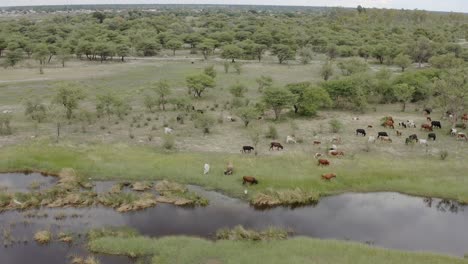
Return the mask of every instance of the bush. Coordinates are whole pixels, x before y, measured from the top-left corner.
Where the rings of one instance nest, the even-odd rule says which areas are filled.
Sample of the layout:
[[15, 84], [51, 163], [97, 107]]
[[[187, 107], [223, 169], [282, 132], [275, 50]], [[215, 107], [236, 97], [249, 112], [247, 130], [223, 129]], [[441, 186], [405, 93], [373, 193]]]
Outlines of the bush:
[[171, 150], [175, 148], [175, 140], [174, 136], [170, 135], [164, 135], [163, 138], [163, 145], [162, 143], [163, 148], [167, 150]]
[[234, 65], [233, 63], [234, 70], [235, 68], [236, 73], [240, 75], [242, 71], [242, 65], [239, 63], [235, 63]]
[[343, 125], [340, 121], [336, 119], [333, 119], [329, 121], [330, 128], [332, 133], [338, 133], [342, 130], [343, 126]]
[[194, 122], [195, 128], [199, 128], [202, 129], [203, 133], [208, 134], [210, 133], [210, 130], [213, 125], [214, 125], [215, 121], [213, 118], [205, 114], [197, 114], [194, 119]]
[[448, 154], [448, 151], [444, 150], [440, 152], [440, 156], [441, 160], [445, 160], [448, 156], [449, 152]]
[[270, 125], [266, 134], [266, 138], [275, 139], [277, 139], [279, 137], [276, 127], [274, 125]]

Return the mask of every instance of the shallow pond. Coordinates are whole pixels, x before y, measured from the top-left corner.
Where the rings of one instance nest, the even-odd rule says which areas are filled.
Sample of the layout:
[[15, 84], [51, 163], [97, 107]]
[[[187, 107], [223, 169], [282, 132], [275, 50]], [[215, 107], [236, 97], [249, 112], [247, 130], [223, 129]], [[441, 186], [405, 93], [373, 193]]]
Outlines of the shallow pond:
[[49, 176], [44, 176], [39, 173], [22, 174], [12, 173], [0, 173], [0, 190], [6, 190], [12, 192], [28, 192], [34, 190], [38, 190], [48, 188], [55, 184], [58, 180], [57, 177]]
[[[24, 212], [12, 211], [0, 214], [0, 226], [11, 230], [11, 237], [18, 240], [29, 239], [27, 244], [20, 242], [6, 248], [0, 246], [0, 263], [29, 263], [25, 258], [40, 260], [40, 263], [64, 263], [64, 259], [71, 254], [86, 253], [78, 246], [70, 247], [58, 241], [46, 246], [38, 246], [32, 239], [34, 232], [40, 229], [51, 229], [55, 235], [61, 231], [83, 234], [91, 228], [106, 226], [130, 226], [149, 236], [189, 235], [213, 238], [217, 229], [242, 225], [247, 228], [262, 229], [271, 226], [283, 227], [293, 230], [295, 235], [332, 239], [351, 240], [388, 248], [417, 251], [428, 251], [461, 256], [468, 252], [468, 210], [463, 206], [447, 200], [413, 197], [396, 193], [351, 193], [322, 198], [317, 205], [292, 209], [284, 206], [262, 211], [256, 210], [243, 201], [231, 198], [215, 192], [207, 191], [191, 185], [189, 189], [196, 191], [210, 200], [210, 205], [206, 207], [185, 208], [166, 204], [159, 204], [155, 207], [142, 211], [122, 214], [108, 208], [98, 207], [79, 209], [68, 208], [64, 209], [40, 209], [39, 215], [46, 213], [47, 217], [28, 217], [31, 211]], [[128, 263], [129, 259], [121, 257], [116, 258], [105, 256], [101, 263]], [[57, 215], [67, 217], [62, 220], [55, 220]], [[100, 188], [113, 185], [105, 182]]]

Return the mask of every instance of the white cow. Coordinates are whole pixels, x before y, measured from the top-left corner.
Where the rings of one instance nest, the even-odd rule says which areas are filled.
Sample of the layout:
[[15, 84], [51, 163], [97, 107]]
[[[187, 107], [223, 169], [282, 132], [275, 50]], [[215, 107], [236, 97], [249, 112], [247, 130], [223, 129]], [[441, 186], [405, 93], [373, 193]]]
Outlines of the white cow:
[[287, 144], [292, 143], [297, 143], [297, 142], [294, 138], [294, 137], [288, 135], [286, 138], [286, 143], [289, 143]]
[[13, 112], [10, 110], [3, 110], [2, 113], [5, 114], [9, 114]]
[[369, 136], [368, 141], [370, 143], [375, 143], [376, 139], [374, 136]]
[[456, 130], [458, 129], [453, 128], [452, 127], [450, 132], [452, 136], [456, 136], [458, 131]]
[[172, 134], [173, 133], [173, 129], [172, 129], [168, 127], [164, 127], [164, 133], [167, 134]]
[[320, 153], [316, 153], [314, 156], [317, 160], [318, 158], [323, 156], [324, 155]]
[[211, 166], [207, 163], [205, 163], [204, 166], [204, 173], [205, 175], [209, 173], [210, 167]]
[[421, 145], [428, 145], [428, 143], [426, 139], [420, 139], [418, 140]]
[[330, 150], [337, 150], [337, 146], [333, 144], [329, 149]]

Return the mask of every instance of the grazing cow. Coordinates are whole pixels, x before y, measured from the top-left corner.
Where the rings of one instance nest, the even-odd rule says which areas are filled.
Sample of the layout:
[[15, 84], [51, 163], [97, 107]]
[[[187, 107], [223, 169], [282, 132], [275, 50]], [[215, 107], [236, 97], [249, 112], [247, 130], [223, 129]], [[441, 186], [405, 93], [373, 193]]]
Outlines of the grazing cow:
[[237, 120], [231, 116], [227, 116], [226, 119], [229, 121], [234, 122]]
[[337, 150], [337, 146], [333, 144], [332, 145], [329, 149], [330, 150]]
[[405, 122], [399, 122], [398, 126], [399, 124], [399, 127], [407, 128], [407, 126]]
[[399, 136], [397, 137], [402, 136], [402, 132], [398, 130], [396, 130], [396, 135]]
[[386, 132], [378, 132], [377, 140], [378, 139], [381, 137], [388, 137], [388, 133]]
[[418, 138], [416, 134], [413, 134], [408, 137], [408, 138], [413, 141], [418, 141]]
[[468, 139], [465, 133], [458, 132], [457, 135], [456, 139], [459, 140], [463, 140], [468, 141]]
[[232, 175], [233, 173], [234, 167], [232, 162], [228, 162], [226, 169], [224, 172], [224, 175]]
[[431, 121], [431, 125], [434, 129], [434, 127], [441, 129], [442, 128], [441, 123], [440, 121]]
[[286, 143], [289, 143], [287, 144], [292, 143], [297, 143], [295, 139], [294, 138], [294, 137], [288, 135], [286, 138]]
[[319, 159], [318, 162], [318, 166], [328, 166], [330, 165], [330, 161], [329, 161], [325, 159]]
[[421, 130], [432, 131], [432, 125], [428, 124], [422, 124], [421, 126]]
[[271, 142], [270, 145], [270, 150], [274, 150], [275, 147], [277, 150], [283, 150], [283, 147], [280, 143], [276, 142]]
[[314, 159], [315, 157], [316, 159], [323, 156], [321, 153], [317, 153], [314, 155]]
[[359, 120], [359, 117], [353, 117], [352, 120], [355, 121]]
[[204, 114], [204, 110], [199, 109], [195, 111], [198, 113], [203, 114]]
[[343, 151], [331, 150], [328, 152], [329, 155], [334, 156], [344, 156], [344, 152]]
[[321, 143], [321, 141], [314, 140], [313, 143], [315, 145], [320, 145]]
[[406, 120], [408, 121], [404, 122], [406, 126], [405, 128], [416, 128], [416, 125], [414, 121], [412, 120]]
[[254, 150], [254, 147], [250, 146], [243, 146], [241, 152], [244, 153], [251, 153], [252, 150]]
[[251, 176], [243, 176], [243, 185], [245, 185], [245, 183], [250, 183], [251, 185], [254, 184], [258, 184], [258, 180], [255, 177]]
[[427, 122], [432, 122], [432, 121], [431, 117], [427, 116], [426, 118]]
[[370, 143], [375, 143], [376, 139], [374, 136], [369, 136], [368, 141]]
[[427, 116], [428, 115], [431, 114], [432, 110], [431, 108], [424, 108], [424, 110], [423, 110]]
[[366, 126], [369, 128], [373, 128], [373, 126], [371, 125]]
[[205, 163], [204, 166], [204, 173], [205, 175], [209, 173], [210, 167], [211, 166], [207, 163]]
[[164, 133], [167, 134], [172, 134], [173, 133], [173, 129], [172, 129], [168, 127], [164, 127]]
[[366, 131], [363, 129], [356, 129], [356, 135], [359, 135], [366, 136]]
[[466, 113], [465, 112], [461, 118], [461, 120], [465, 123], [467, 123], [468, 121], [468, 114]]
[[457, 132], [457, 129], [453, 128], [452, 127], [450, 133], [452, 136], [456, 136]]
[[386, 136], [382, 136], [381, 138], [380, 136], [380, 140], [383, 142], [385, 142], [392, 143], [392, 139], [390, 137]]
[[336, 178], [337, 176], [337, 175], [333, 173], [329, 173], [327, 174], [322, 174], [321, 177], [322, 179], [327, 180], [331, 180], [332, 178]]
[[431, 140], [436, 141], [436, 134], [434, 133], [429, 133], [428, 136], [428, 140]]
[[5, 114], [10, 114], [14, 111], [10, 110], [3, 110], [2, 113]]
[[387, 127], [394, 129], [394, 121], [392, 120], [388, 120], [382, 125], [386, 128], [389, 128]]
[[427, 146], [428, 145], [428, 141], [425, 139], [419, 139], [418, 142], [422, 145], [426, 145]]

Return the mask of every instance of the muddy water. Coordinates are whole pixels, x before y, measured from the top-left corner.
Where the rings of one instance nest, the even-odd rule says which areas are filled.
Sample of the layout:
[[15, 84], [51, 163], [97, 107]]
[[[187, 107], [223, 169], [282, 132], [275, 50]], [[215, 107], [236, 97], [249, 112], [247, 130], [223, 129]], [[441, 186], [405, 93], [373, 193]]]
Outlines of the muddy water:
[[[281, 207], [262, 211], [255, 210], [243, 201], [230, 198], [215, 192], [204, 191], [200, 188], [191, 186], [191, 190], [198, 192], [210, 200], [210, 205], [206, 207], [186, 208], [165, 204], [160, 204], [144, 211], [121, 214], [107, 208], [97, 207], [82, 209], [40, 209], [40, 214], [47, 213], [47, 217], [28, 218], [25, 212], [5, 212], [0, 215], [0, 227], [9, 229], [14, 240], [28, 239], [29, 243], [19, 242], [7, 247], [0, 247], [0, 263], [29, 263], [33, 260], [40, 263], [63, 263], [67, 256], [75, 254], [87, 254], [81, 246], [69, 246], [59, 242], [55, 242], [48, 246], [38, 246], [32, 241], [33, 233], [39, 229], [50, 229], [56, 234], [61, 231], [83, 234], [91, 228], [106, 226], [127, 226], [135, 228], [145, 235], [158, 237], [169, 235], [188, 235], [212, 238], [218, 228], [242, 225], [248, 228], [262, 229], [272, 225], [291, 229], [298, 235], [332, 239], [351, 240], [389, 248], [417, 251], [428, 251], [461, 256], [468, 252], [468, 209], [456, 203], [438, 199], [426, 199], [393, 193], [345, 194], [324, 198], [314, 207], [304, 207], [293, 209]], [[129, 263], [129, 258], [102, 256], [102, 264]], [[55, 220], [55, 215], [67, 215], [65, 220]], [[111, 187], [111, 183], [106, 183], [97, 188]]]
[[0, 174], [0, 190], [6, 190], [12, 192], [28, 192], [33, 190], [37, 190], [44, 189], [50, 187], [56, 183], [57, 179], [56, 177], [48, 176], [44, 176], [38, 173], [25, 174], [9, 173]]

